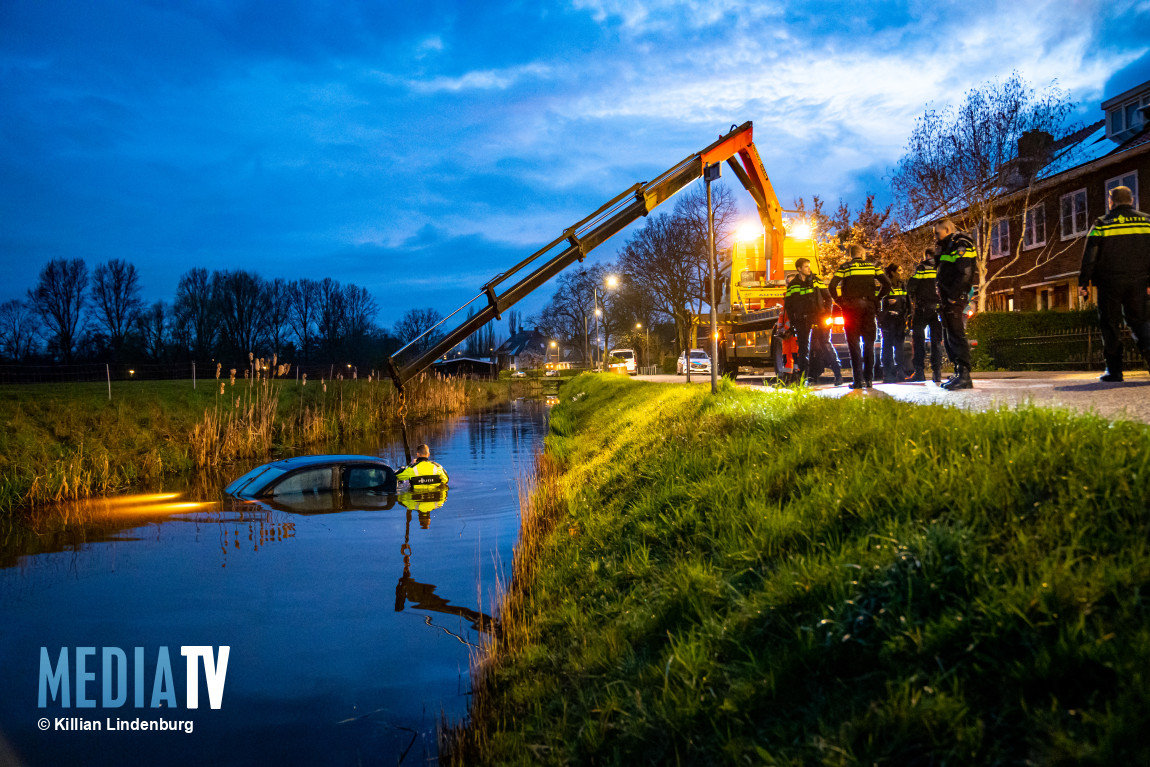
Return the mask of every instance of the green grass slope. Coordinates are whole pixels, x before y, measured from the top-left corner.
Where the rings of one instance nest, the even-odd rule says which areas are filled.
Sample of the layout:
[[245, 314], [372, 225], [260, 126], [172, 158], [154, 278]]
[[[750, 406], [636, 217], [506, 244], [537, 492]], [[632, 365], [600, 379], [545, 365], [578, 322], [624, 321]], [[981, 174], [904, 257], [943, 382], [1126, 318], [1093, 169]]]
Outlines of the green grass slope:
[[790, 392], [768, 393], [727, 387], [715, 398], [701, 388], [631, 382], [612, 376], [583, 376], [566, 385], [553, 413], [547, 460], [559, 463], [559, 477], [535, 496], [551, 517], [527, 577], [514, 581], [504, 621], [508, 629], [478, 673], [471, 725], [447, 745], [449, 760], [484, 763], [941, 765], [1150, 763], [1148, 676], [1150, 661], [1150, 433], [1145, 426], [1037, 409], [979, 413], [887, 401], [835, 400]]

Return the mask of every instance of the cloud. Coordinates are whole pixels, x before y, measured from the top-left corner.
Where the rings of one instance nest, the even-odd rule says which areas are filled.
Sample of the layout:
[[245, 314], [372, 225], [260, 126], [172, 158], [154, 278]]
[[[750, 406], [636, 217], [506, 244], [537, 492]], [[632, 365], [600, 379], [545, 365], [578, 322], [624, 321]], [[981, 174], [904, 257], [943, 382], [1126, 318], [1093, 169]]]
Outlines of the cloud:
[[[0, 299], [22, 294], [48, 257], [74, 254], [95, 262], [123, 256], [140, 264], [149, 298], [170, 298], [180, 273], [190, 266], [254, 268], [267, 276], [331, 276], [369, 286], [383, 306], [433, 305], [443, 309], [637, 181], [648, 180], [737, 123], [753, 119], [760, 150], [783, 203], [814, 194], [858, 202], [896, 161], [914, 120], [927, 103], [957, 102], [967, 89], [1016, 69], [1040, 88], [1057, 78], [1094, 118], [1105, 82], [1126, 66], [1135, 77], [1150, 46], [1143, 37], [1147, 3], [1045, 2], [760, 3], [725, 0], [576, 0], [540, 4], [436, 3], [423, 7], [365, 4], [283, 6], [262, 0], [173, 7], [122, 0], [90, 8], [48, 1], [5, 5], [0, 13], [0, 96], [7, 119], [0, 122], [0, 257], [9, 277]], [[411, 267], [430, 263], [432, 274]]]
[[457, 76], [439, 76], [424, 80], [410, 80], [406, 83], [412, 90], [422, 94], [432, 94], [444, 92], [451, 93], [475, 90], [506, 90], [525, 78], [546, 78], [550, 71], [550, 67], [539, 63], [529, 63], [522, 65], [499, 70], [491, 69], [470, 71]]

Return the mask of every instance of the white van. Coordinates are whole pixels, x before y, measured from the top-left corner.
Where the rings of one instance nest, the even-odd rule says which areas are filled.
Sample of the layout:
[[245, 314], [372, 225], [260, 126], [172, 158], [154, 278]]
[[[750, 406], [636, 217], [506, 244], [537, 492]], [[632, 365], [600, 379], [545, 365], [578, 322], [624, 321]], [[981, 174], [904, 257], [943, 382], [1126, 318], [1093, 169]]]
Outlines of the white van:
[[635, 350], [628, 348], [610, 350], [609, 356], [617, 358], [624, 362], [626, 366], [626, 370], [629, 375], [635, 375], [637, 372]]

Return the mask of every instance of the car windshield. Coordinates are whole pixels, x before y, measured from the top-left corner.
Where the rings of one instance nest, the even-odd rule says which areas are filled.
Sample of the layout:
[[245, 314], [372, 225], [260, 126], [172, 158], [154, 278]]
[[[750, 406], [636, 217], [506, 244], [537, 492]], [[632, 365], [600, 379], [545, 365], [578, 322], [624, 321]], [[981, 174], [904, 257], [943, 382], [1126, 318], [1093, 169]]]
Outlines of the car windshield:
[[255, 486], [262, 487], [284, 474], [284, 470], [265, 464], [246, 473], [234, 481], [225, 488], [225, 494], [238, 494], [246, 490], [257, 478], [262, 480]]
[[610, 353], [614, 356], [625, 360], [633, 358], [633, 353], [629, 350], [617, 350]]
[[707, 359], [706, 352], [696, 351], [691, 353], [691, 359]]

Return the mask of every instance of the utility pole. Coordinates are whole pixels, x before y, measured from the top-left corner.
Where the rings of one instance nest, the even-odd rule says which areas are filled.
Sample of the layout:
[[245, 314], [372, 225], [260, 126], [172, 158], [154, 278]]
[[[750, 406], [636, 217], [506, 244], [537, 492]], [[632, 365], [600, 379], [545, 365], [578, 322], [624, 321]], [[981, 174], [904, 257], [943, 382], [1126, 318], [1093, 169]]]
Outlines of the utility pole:
[[715, 248], [714, 224], [711, 183], [721, 177], [721, 165], [716, 163], [704, 166], [704, 175], [708, 213], [708, 249], [710, 281], [711, 349], [711, 386], [713, 395], [718, 393], [718, 372], [717, 368], [718, 358], [717, 309], [716, 300], [716, 281], [717, 261]]

